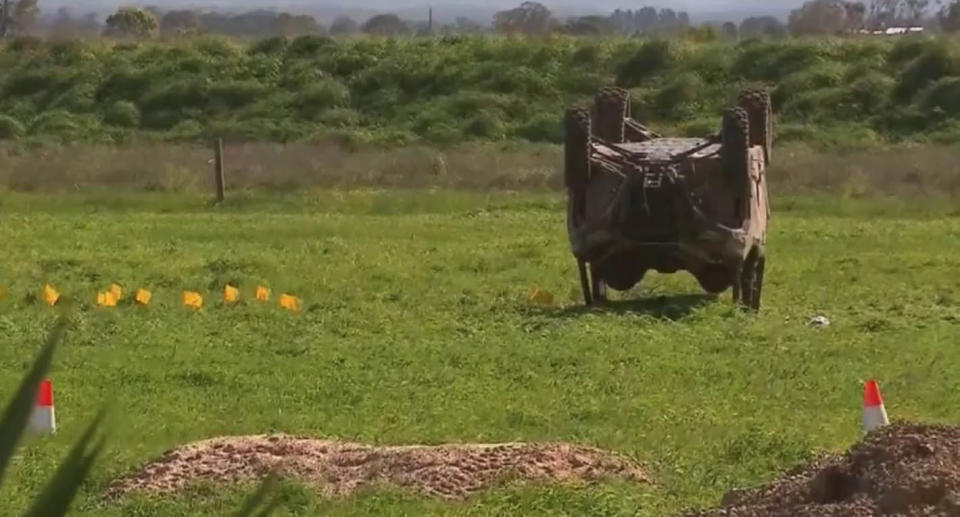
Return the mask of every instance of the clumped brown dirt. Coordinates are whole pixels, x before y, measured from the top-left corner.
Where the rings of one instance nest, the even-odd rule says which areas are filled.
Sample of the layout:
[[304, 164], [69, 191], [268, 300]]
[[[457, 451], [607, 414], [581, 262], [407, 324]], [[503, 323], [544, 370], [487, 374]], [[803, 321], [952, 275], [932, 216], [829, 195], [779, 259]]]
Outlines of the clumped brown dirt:
[[904, 516], [960, 516], [960, 427], [953, 427], [911, 424], [899, 424], [885, 427], [868, 435], [858, 444], [842, 456], [821, 459], [813, 464], [788, 473], [771, 484], [757, 489], [732, 491], [725, 496], [720, 509], [689, 513], [688, 517], [802, 517], [809, 516], [842, 517], [891, 515]]
[[117, 480], [107, 489], [106, 498], [116, 498], [132, 492], [167, 494], [182, 490], [192, 482], [202, 480], [225, 483], [256, 481], [275, 471], [283, 477], [297, 479], [315, 486], [326, 495], [347, 495], [368, 486], [384, 483], [411, 489], [422, 494], [447, 499], [461, 499], [506, 479], [569, 482], [594, 481], [612, 477], [635, 482], [649, 482], [643, 467], [629, 460], [600, 450], [565, 444], [532, 445], [528, 444], [417, 446], [382, 447], [279, 435], [265, 436], [227, 437], [197, 442], [169, 451], [137, 472]]

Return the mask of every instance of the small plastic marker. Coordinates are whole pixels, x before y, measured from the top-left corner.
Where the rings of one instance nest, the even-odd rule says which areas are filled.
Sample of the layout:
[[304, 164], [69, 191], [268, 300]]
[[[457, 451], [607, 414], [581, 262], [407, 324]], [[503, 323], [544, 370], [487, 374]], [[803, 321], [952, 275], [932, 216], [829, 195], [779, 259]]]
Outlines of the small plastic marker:
[[182, 297], [184, 306], [190, 307], [196, 309], [201, 309], [203, 302], [202, 295], [196, 292], [190, 291], [184, 291]]
[[292, 312], [296, 313], [301, 311], [302, 304], [300, 298], [290, 295], [286, 294], [282, 294], [280, 298], [280, 306], [285, 309]]
[[135, 299], [138, 304], [144, 306], [149, 305], [150, 301], [152, 297], [152, 293], [148, 290], [140, 288], [136, 293]]
[[123, 291], [121, 286], [115, 283], [110, 286], [109, 292], [113, 297], [115, 301], [119, 301], [123, 299]]
[[97, 298], [97, 305], [101, 307], [116, 307], [117, 303], [117, 300], [112, 291], [107, 291], [98, 293]]
[[888, 418], [878, 384], [876, 380], [868, 380], [865, 384], [863, 406], [863, 430], [869, 432], [889, 424]]
[[262, 286], [258, 286], [255, 295], [257, 300], [263, 302], [269, 301], [269, 289]]
[[226, 303], [236, 303], [239, 299], [239, 291], [236, 287], [229, 285], [225, 285], [223, 297]]
[[30, 427], [31, 431], [38, 434], [54, 434], [56, 430], [52, 383], [49, 379], [45, 379], [40, 383], [38, 395], [31, 418]]
[[57, 303], [60, 298], [60, 294], [51, 284], [45, 284], [43, 291], [43, 296], [44, 300], [48, 305], [53, 306]]

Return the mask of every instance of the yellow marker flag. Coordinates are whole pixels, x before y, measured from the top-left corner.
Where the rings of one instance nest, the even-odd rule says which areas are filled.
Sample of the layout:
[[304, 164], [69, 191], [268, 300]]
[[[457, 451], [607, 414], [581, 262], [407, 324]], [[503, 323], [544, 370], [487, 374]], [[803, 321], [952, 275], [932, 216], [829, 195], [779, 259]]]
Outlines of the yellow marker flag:
[[123, 299], [122, 292], [122, 287], [115, 283], [111, 285], [109, 290], [115, 301], [119, 301]]
[[98, 293], [97, 298], [97, 305], [103, 307], [116, 307], [117, 303], [116, 299], [111, 291], [107, 291]]
[[269, 300], [269, 289], [262, 286], [258, 286], [256, 290], [256, 298], [258, 301], [265, 302]]
[[223, 297], [225, 302], [230, 303], [234, 303], [238, 301], [239, 297], [239, 291], [237, 288], [230, 285], [225, 285]]
[[285, 294], [282, 294], [280, 298], [280, 306], [283, 308], [292, 312], [300, 312], [302, 303], [300, 299], [297, 297]]
[[153, 294], [149, 291], [141, 288], [136, 293], [135, 298], [136, 302], [140, 305], [145, 306], [149, 304]]
[[61, 296], [59, 292], [50, 284], [45, 284], [43, 292], [43, 296], [44, 300], [48, 305], [53, 306], [57, 303]]
[[547, 291], [541, 289], [535, 286], [530, 292], [528, 296], [529, 300], [532, 302], [544, 305], [552, 305], [554, 302], [554, 298], [552, 294]]
[[202, 307], [203, 301], [202, 297], [199, 293], [191, 291], [183, 291], [183, 302], [184, 306], [193, 308], [198, 309]]

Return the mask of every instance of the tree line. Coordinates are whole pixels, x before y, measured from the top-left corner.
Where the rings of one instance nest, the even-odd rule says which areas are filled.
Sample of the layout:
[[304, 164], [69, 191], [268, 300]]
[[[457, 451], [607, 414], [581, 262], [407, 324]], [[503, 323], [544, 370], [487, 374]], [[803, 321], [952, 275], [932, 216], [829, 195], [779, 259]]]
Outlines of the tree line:
[[76, 16], [69, 8], [60, 8], [54, 16], [41, 17], [37, 0], [0, 0], [0, 36], [35, 34], [39, 33], [70, 37], [103, 35], [114, 37], [186, 36], [200, 34], [217, 34], [238, 37], [258, 37], [316, 35], [346, 36], [358, 34], [394, 36], [438, 34], [473, 34], [488, 33], [534, 35], [559, 33], [582, 36], [668, 36], [687, 34], [702, 38], [837, 34], [881, 30], [895, 26], [932, 25], [947, 32], [960, 31], [960, 0], [937, 0], [933, 7], [930, 0], [810, 0], [791, 13], [786, 23], [773, 16], [748, 17], [739, 23], [706, 24], [694, 28], [688, 13], [668, 8], [642, 7], [638, 9], [618, 9], [610, 14], [573, 17], [562, 20], [543, 4], [535, 1], [524, 1], [518, 7], [497, 12], [488, 23], [460, 17], [453, 23], [433, 25], [432, 16], [426, 21], [405, 20], [394, 14], [379, 14], [360, 22], [344, 15], [333, 19], [328, 26], [308, 14], [294, 14], [261, 9], [238, 13], [191, 10], [166, 10], [156, 7], [137, 8], [123, 7], [102, 21], [93, 13]]

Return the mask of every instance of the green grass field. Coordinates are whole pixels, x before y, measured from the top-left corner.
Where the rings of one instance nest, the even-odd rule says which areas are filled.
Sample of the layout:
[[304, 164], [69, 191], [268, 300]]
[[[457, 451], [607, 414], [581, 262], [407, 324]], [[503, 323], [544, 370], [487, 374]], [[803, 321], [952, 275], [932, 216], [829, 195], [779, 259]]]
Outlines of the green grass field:
[[[753, 318], [733, 309], [728, 297], [703, 299], [691, 277], [650, 275], [636, 292], [620, 294], [607, 310], [584, 310], [570, 298], [578, 289], [558, 195], [394, 191], [341, 193], [326, 191], [282, 197], [244, 197], [212, 209], [200, 198], [113, 192], [102, 196], [0, 194], [0, 283], [9, 292], [0, 305], [0, 396], [9, 396], [55, 319], [57, 310], [30, 299], [49, 281], [79, 306], [53, 369], [59, 435], [30, 441], [23, 446], [3, 489], [0, 514], [13, 515], [27, 503], [103, 403], [112, 403], [111, 440], [76, 506], [79, 515], [221, 515], [239, 507], [248, 489], [199, 486], [181, 497], [164, 500], [139, 499], [103, 506], [98, 496], [108, 482], [178, 444], [220, 435], [284, 432], [385, 444], [563, 440], [610, 449], [644, 461], [656, 481], [653, 485], [504, 486], [462, 503], [441, 503], [387, 488], [338, 501], [316, 497], [309, 487], [285, 484], [281, 515], [661, 515], [716, 503], [728, 488], [761, 483], [821, 450], [842, 450], [859, 438], [861, 379], [879, 378], [892, 418], [955, 423], [960, 417], [960, 241], [960, 213], [947, 202], [776, 198], [763, 313]], [[153, 289], [154, 303], [146, 308], [127, 305], [110, 310], [93, 308], [95, 292], [114, 282]], [[297, 316], [249, 301], [258, 282], [303, 297], [305, 311]], [[248, 302], [232, 308], [215, 301], [225, 282], [238, 282]], [[533, 307], [524, 296], [533, 285], [555, 293], [558, 307]], [[183, 288], [206, 292], [209, 302], [198, 312], [179, 306]], [[811, 329], [806, 322], [820, 313], [834, 321], [828, 329]]]

